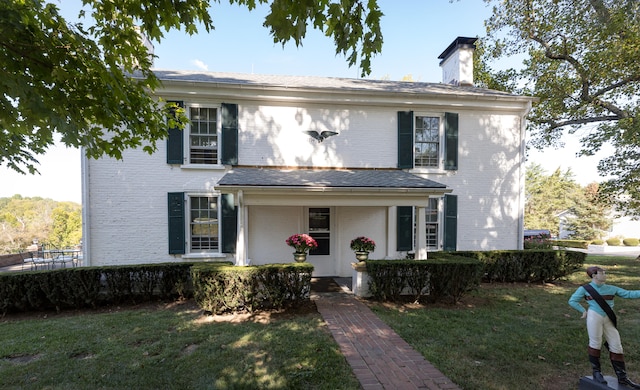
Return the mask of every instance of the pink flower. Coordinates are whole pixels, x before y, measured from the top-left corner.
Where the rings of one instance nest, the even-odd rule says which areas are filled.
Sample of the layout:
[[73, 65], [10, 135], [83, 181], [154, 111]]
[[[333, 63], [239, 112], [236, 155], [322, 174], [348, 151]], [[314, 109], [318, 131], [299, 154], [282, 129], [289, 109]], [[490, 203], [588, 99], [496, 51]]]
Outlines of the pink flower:
[[375, 250], [375, 245], [376, 247], [375, 241], [371, 239], [363, 236], [359, 236], [352, 240], [350, 244], [351, 249], [358, 252], [361, 251], [371, 252]]
[[301, 252], [299, 253], [305, 252], [310, 249], [313, 249], [318, 247], [316, 240], [308, 234], [294, 234], [285, 240], [286, 244], [291, 247], [295, 248], [296, 252]]

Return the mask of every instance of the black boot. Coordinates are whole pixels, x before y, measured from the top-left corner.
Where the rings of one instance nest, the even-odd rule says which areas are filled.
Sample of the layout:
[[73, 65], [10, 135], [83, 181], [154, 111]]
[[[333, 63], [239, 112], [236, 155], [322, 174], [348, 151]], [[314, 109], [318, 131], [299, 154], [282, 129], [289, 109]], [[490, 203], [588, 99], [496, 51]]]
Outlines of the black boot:
[[589, 359], [593, 372], [593, 380], [599, 383], [606, 384], [607, 383], [603, 376], [601, 372], [600, 355], [600, 350], [589, 347], [588, 349]]
[[634, 389], [640, 389], [640, 384], [635, 383], [627, 377], [626, 369], [623, 354], [619, 354], [610, 352], [611, 362], [614, 370], [618, 378], [618, 384]]

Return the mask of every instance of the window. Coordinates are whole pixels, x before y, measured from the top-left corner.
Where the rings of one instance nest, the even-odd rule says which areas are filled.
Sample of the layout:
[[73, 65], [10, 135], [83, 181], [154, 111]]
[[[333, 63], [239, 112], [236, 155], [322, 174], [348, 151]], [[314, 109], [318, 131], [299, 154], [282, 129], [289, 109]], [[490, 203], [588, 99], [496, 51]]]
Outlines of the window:
[[430, 198], [428, 201], [428, 204], [425, 210], [426, 230], [426, 244], [428, 249], [436, 250], [439, 249], [438, 228], [439, 224], [438, 199], [434, 198]]
[[189, 162], [193, 164], [218, 164], [218, 129], [217, 108], [190, 107], [190, 117], [191, 123], [189, 131]]
[[458, 114], [445, 112], [441, 115], [414, 115], [414, 111], [398, 111], [398, 134], [397, 168], [402, 169], [425, 168], [429, 169], [458, 170]]
[[[432, 250], [439, 250], [439, 238], [438, 234], [439, 230], [439, 212], [438, 208], [439, 200], [436, 198], [429, 198], [425, 210], [426, 244], [427, 249]], [[413, 225], [413, 234], [414, 240], [413, 247], [416, 248], [418, 244], [414, 241], [417, 237], [417, 228], [416, 223], [418, 219], [416, 212], [418, 211], [414, 208]]]
[[[223, 164], [238, 165], [238, 105], [231, 103], [222, 103], [216, 108], [209, 108], [192, 106], [182, 101], [172, 101], [180, 107], [186, 107], [192, 124], [183, 131], [178, 128], [172, 128], [168, 129], [167, 146], [167, 164], [191, 164], [203, 166]], [[215, 166], [211, 169], [219, 169]]]
[[415, 167], [439, 167], [440, 153], [440, 118], [433, 116], [415, 116], [415, 140], [414, 144], [415, 150], [414, 156], [415, 160]]
[[168, 192], [168, 253], [174, 255], [184, 255], [190, 252], [198, 254], [216, 255], [226, 253], [234, 253], [236, 248], [237, 230], [237, 208], [232, 194], [221, 194], [217, 196], [213, 196], [202, 194], [194, 194], [190, 195], [184, 192]]
[[190, 234], [189, 241], [191, 251], [219, 251], [219, 238], [218, 197], [194, 196], [189, 197], [190, 204], [189, 208], [190, 212], [189, 229]]
[[309, 218], [308, 222], [309, 230], [309, 235], [315, 239], [318, 244], [317, 249], [310, 250], [309, 255], [330, 255], [330, 208], [309, 208]]

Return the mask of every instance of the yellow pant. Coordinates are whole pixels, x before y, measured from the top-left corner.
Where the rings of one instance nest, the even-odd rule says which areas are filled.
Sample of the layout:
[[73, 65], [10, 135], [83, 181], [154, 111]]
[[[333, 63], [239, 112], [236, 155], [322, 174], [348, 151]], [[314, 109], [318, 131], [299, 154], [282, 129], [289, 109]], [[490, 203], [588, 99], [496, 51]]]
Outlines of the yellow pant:
[[618, 331], [606, 314], [604, 317], [598, 313], [592, 310], [588, 310], [586, 323], [589, 339], [589, 347], [600, 350], [602, 348], [603, 336], [608, 343], [610, 352], [619, 354], [623, 354], [623, 349], [621, 343], [620, 336]]

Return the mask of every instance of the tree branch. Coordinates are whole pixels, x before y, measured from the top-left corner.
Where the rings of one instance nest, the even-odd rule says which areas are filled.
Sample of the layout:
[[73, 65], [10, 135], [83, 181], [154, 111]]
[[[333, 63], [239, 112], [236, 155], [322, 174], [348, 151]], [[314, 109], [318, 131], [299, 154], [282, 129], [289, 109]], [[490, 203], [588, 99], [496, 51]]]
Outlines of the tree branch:
[[604, 116], [592, 117], [577, 119], [572, 119], [563, 121], [559, 121], [551, 120], [542, 122], [549, 124], [551, 129], [554, 129], [570, 125], [574, 125], [591, 123], [600, 122], [617, 121], [623, 118], [617, 115], [613, 115], [611, 116]]

